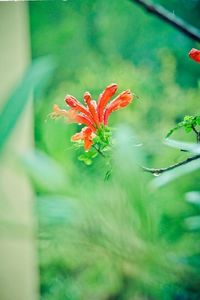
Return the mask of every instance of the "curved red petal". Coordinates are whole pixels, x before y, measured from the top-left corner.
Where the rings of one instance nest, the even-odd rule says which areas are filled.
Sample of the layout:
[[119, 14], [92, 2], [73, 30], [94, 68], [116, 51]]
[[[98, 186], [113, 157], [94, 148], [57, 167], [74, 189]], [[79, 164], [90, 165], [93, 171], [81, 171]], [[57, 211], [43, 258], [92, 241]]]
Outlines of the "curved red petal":
[[84, 147], [85, 151], [88, 151], [91, 147], [93, 143], [94, 142], [90, 139], [85, 139], [84, 142]]
[[87, 117], [87, 116], [82, 115], [78, 114], [76, 114], [75, 116], [74, 114], [72, 121], [77, 123], [79, 124], [83, 124], [87, 126], [94, 132], [96, 131], [96, 129], [93, 124]]
[[84, 100], [87, 105], [90, 112], [93, 118], [93, 119], [97, 126], [98, 128], [100, 125], [98, 115], [97, 109], [95, 103], [94, 101], [93, 103], [91, 96], [89, 92], [86, 92], [84, 95]]
[[103, 120], [103, 114], [105, 107], [111, 98], [115, 93], [117, 89], [117, 84], [112, 84], [106, 87], [106, 88], [100, 96], [99, 96], [97, 109], [99, 118], [99, 121], [102, 122]]
[[92, 139], [92, 135], [93, 131], [89, 127], [85, 127], [80, 131], [82, 132], [76, 133], [76, 134], [72, 136], [71, 140], [75, 142], [79, 140], [83, 140], [84, 142], [84, 148], [86, 151], [89, 150], [93, 143]]
[[127, 90], [118, 95], [107, 107], [104, 114], [104, 125], [107, 125], [109, 116], [112, 112], [125, 107], [132, 102], [133, 97], [132, 93], [128, 90]]
[[[82, 105], [76, 98], [70, 95], [67, 95], [65, 98], [66, 103], [74, 110], [84, 114], [85, 115], [86, 115], [88, 119], [89, 119], [91, 123], [95, 123], [94, 122], [94, 121], [91, 114], [87, 109], [87, 108]], [[92, 124], [94, 125], [96, 124]]]

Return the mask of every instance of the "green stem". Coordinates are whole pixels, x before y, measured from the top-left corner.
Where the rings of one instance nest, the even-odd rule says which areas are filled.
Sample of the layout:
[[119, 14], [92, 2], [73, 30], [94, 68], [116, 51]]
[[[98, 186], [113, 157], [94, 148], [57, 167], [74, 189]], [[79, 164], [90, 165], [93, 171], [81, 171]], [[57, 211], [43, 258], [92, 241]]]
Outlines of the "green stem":
[[200, 132], [198, 131], [197, 130], [193, 124], [192, 126], [192, 130], [195, 132], [197, 140], [197, 143], [200, 143]]
[[104, 158], [106, 157], [101, 150], [94, 145], [93, 144], [93, 148]]

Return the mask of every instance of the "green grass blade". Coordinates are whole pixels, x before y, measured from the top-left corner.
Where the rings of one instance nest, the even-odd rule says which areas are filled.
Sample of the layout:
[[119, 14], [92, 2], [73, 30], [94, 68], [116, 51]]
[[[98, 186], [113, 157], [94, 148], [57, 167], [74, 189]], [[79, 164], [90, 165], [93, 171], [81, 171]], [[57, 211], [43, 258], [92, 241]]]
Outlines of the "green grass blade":
[[42, 88], [43, 86], [43, 82], [46, 82], [51, 75], [55, 67], [55, 63], [52, 58], [48, 57], [43, 57], [35, 60], [25, 73], [20, 83], [13, 92], [8, 99], [0, 112], [0, 153], [6, 141], [15, 125], [17, 121], [24, 109], [28, 101], [29, 101], [31, 92], [35, 89]]

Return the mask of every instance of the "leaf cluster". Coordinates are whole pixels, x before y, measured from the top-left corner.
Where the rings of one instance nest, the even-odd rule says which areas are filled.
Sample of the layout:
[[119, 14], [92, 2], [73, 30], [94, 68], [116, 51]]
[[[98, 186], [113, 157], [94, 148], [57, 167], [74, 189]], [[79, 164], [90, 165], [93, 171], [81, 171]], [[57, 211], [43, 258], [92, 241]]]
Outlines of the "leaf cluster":
[[192, 132], [191, 131], [196, 129], [197, 126], [200, 126], [200, 116], [190, 116], [188, 115], [184, 117], [183, 121], [180, 122], [173, 128], [167, 133], [166, 138], [168, 138], [176, 131], [182, 128], [184, 129], [186, 133]]

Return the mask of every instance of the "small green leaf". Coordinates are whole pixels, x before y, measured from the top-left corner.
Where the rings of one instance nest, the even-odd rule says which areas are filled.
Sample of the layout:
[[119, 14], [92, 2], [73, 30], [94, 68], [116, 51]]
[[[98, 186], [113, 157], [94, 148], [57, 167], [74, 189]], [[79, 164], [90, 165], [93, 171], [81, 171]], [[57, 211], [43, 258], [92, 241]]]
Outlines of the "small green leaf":
[[198, 116], [197, 115], [196, 120], [197, 125], [200, 125], [200, 116]]
[[92, 160], [88, 158], [83, 155], [80, 155], [78, 158], [79, 160], [83, 162], [87, 165], [91, 165], [92, 164]]
[[190, 126], [184, 126], [185, 132], [187, 132], [188, 133], [192, 131], [192, 127]]
[[169, 138], [174, 132], [175, 131], [179, 129], [180, 128], [184, 127], [185, 132], [187, 133], [191, 132], [194, 127], [200, 124], [200, 116], [188, 116], [188, 115], [184, 117], [183, 121], [178, 123], [177, 126], [176, 126], [170, 130], [167, 134], [165, 138]]
[[83, 162], [87, 165], [91, 165], [92, 163], [92, 159], [96, 157], [98, 153], [94, 150], [92, 148], [91, 150], [82, 154], [78, 157], [78, 161], [79, 160]]

